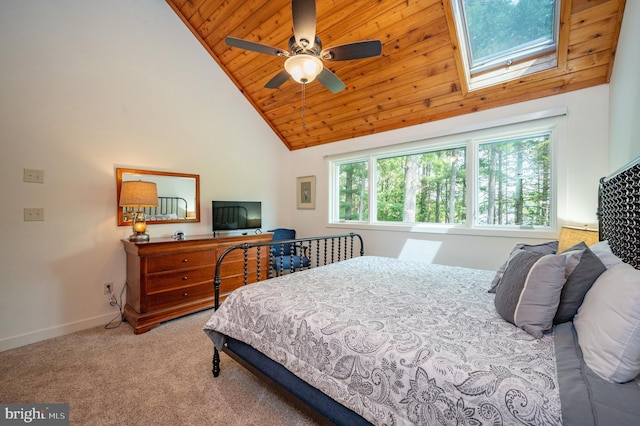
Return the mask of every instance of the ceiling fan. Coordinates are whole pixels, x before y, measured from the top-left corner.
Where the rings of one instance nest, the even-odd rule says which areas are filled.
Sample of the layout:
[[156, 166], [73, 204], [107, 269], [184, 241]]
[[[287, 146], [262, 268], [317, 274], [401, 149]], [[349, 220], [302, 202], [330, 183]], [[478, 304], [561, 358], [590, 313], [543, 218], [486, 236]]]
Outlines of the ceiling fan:
[[284, 65], [284, 69], [273, 77], [264, 87], [274, 89], [278, 88], [291, 77], [296, 81], [304, 85], [316, 79], [333, 93], [339, 92], [347, 86], [332, 72], [323, 66], [323, 60], [332, 61], [340, 61], [360, 59], [379, 56], [382, 50], [382, 43], [378, 40], [370, 40], [350, 43], [323, 49], [321, 41], [316, 35], [316, 0], [292, 0], [293, 35], [288, 42], [288, 51], [254, 42], [229, 36], [225, 38], [226, 45], [265, 54], [273, 55], [287, 58]]

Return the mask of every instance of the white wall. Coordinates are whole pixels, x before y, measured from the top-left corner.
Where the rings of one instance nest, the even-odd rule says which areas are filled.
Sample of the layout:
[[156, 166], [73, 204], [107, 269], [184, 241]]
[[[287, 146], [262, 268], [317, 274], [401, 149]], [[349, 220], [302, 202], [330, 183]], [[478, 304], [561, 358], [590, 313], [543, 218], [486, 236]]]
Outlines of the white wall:
[[491, 123], [505, 118], [561, 108], [567, 108], [566, 127], [566, 138], [568, 142], [558, 148], [558, 171], [559, 175], [558, 200], [558, 221], [562, 224], [595, 224], [597, 220], [595, 213], [597, 206], [597, 190], [599, 178], [608, 174], [608, 119], [609, 89], [607, 84], [592, 88], [426, 124], [292, 152], [292, 171], [294, 176], [316, 175], [317, 197], [315, 210], [299, 210], [293, 217], [293, 223], [301, 236], [318, 235], [356, 230], [365, 236], [365, 250], [367, 254], [400, 257], [418, 258], [436, 263], [488, 269], [495, 269], [502, 263], [513, 245], [520, 241], [537, 242], [550, 236], [533, 238], [520, 234], [515, 237], [495, 236], [475, 236], [375, 230], [371, 227], [327, 227], [327, 161], [325, 156], [427, 138], [444, 133], [451, 133], [472, 125]]
[[640, 156], [640, 49], [637, 44], [640, 39], [640, 1], [631, 0], [626, 2], [620, 37], [617, 50], [611, 79], [610, 134], [611, 145], [610, 172], [614, 171], [636, 158]]
[[[289, 174], [286, 163], [288, 151], [165, 2], [156, 0], [117, 0], [103, 1], [65, 0], [30, 0], [3, 3], [0, 18], [0, 183], [3, 215], [0, 225], [1, 244], [0, 350], [109, 322], [117, 313], [102, 293], [103, 283], [112, 282], [119, 291], [125, 282], [125, 256], [120, 240], [131, 233], [130, 228], [116, 226], [116, 200], [115, 167], [128, 167], [199, 174], [201, 178], [201, 223], [187, 226], [149, 225], [150, 237], [167, 236], [179, 229], [191, 235], [211, 233], [211, 199], [262, 199], [265, 212], [265, 228], [288, 223], [293, 195], [281, 190], [280, 182]], [[23, 168], [44, 169], [45, 184], [23, 183]], [[24, 207], [44, 207], [45, 222], [23, 222]]]

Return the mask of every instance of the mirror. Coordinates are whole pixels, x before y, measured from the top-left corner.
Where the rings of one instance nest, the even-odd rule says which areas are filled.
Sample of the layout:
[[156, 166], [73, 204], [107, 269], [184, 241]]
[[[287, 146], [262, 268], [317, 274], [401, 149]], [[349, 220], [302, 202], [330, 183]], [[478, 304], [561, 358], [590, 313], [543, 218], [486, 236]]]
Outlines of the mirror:
[[144, 208], [147, 224], [178, 223], [185, 223], [200, 222], [199, 181], [199, 175], [145, 170], [116, 168], [117, 188], [117, 201], [116, 205], [118, 222], [119, 226], [131, 226], [131, 208], [119, 207], [120, 194], [123, 181], [138, 180], [156, 182], [158, 197], [158, 207]]

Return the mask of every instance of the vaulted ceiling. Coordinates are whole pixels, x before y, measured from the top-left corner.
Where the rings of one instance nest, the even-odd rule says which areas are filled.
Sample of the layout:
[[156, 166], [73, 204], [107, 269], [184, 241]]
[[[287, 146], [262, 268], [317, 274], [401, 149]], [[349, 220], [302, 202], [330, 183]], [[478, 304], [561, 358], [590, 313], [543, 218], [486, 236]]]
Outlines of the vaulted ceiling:
[[277, 89], [268, 89], [263, 86], [283, 68], [284, 58], [228, 47], [223, 38], [232, 36], [287, 50], [292, 31], [291, 1], [284, 0], [167, 0], [167, 2], [289, 149], [294, 150], [405, 127], [598, 85], [609, 82], [626, 0], [562, 0], [558, 66], [530, 74], [514, 73], [510, 80], [470, 91], [462, 66], [449, 0], [316, 0], [317, 19], [316, 32], [325, 47], [365, 40], [381, 40], [382, 56], [351, 61], [328, 62], [324, 64], [344, 82], [346, 89], [334, 94], [316, 81], [306, 85], [303, 116], [302, 85], [290, 79]]

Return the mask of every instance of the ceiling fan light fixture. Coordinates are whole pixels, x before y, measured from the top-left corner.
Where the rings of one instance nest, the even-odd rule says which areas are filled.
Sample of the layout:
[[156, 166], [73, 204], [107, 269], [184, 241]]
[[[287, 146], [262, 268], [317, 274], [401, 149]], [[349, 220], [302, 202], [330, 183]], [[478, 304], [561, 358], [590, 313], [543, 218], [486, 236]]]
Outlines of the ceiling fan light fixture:
[[312, 55], [302, 53], [304, 54], [299, 54], [289, 57], [285, 62], [284, 66], [286, 70], [296, 82], [304, 84], [312, 82], [320, 73], [323, 69], [322, 61], [317, 57]]

